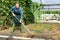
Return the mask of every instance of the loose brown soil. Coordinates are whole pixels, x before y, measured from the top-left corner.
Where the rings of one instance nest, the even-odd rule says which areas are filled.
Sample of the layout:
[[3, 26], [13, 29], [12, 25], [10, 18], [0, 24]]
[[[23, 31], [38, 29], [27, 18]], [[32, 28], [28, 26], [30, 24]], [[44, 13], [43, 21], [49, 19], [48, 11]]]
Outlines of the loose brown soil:
[[[55, 24], [51, 23], [37, 23], [39, 24], [36, 23], [34, 24], [25, 25], [31, 30], [31, 31], [34, 35], [33, 36], [30, 34], [28, 34], [28, 32], [21, 33], [19, 30], [14, 30], [16, 31], [12, 34], [16, 36], [27, 37], [31, 37], [32, 36], [34, 38], [40, 38], [49, 39], [60, 40], [60, 24], [54, 23]], [[0, 31], [0, 34], [3, 35], [7, 35], [11, 34], [11, 26], [9, 29], [5, 29]], [[37, 32], [33, 30], [39, 30], [40, 32]], [[47, 25], [48, 25], [48, 26], [47, 27]], [[46, 27], [45, 28], [45, 26], [46, 26]], [[48, 27], [49, 26], [51, 27]], [[43, 32], [41, 32], [41, 31], [42, 31]]]

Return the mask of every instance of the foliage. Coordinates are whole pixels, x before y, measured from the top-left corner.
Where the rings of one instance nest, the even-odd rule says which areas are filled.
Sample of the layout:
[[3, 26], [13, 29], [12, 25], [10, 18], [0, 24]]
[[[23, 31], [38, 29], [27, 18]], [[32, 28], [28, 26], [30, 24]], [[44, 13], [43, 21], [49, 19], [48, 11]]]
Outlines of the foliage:
[[39, 10], [43, 9], [41, 8], [43, 7], [41, 3], [39, 3], [33, 2], [32, 4], [31, 11], [33, 12], [34, 16], [35, 23], [36, 21], [40, 21], [40, 14], [43, 12]]
[[[26, 22], [27, 24], [30, 23], [34, 23], [34, 16], [31, 10], [31, 4], [32, 4], [31, 0], [26, 0], [26, 7], [24, 15], [25, 24]], [[25, 17], [25, 15], [26, 15], [26, 16]]]
[[13, 23], [12, 18], [13, 20], [13, 18], [10, 13], [10, 10], [13, 5], [14, 7], [15, 2], [19, 2], [19, 3], [23, 10], [23, 17], [26, 24], [34, 22], [34, 19], [33, 15], [31, 11], [31, 0], [0, 0], [0, 25], [4, 26], [5, 25], [10, 25], [10, 27]]

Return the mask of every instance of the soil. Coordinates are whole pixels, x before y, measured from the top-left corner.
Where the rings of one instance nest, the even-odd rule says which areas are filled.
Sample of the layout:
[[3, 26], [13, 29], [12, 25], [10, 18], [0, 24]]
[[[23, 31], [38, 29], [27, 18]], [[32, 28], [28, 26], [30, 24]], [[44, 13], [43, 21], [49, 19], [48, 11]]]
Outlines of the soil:
[[[42, 39], [45, 39], [48, 40], [48, 39], [51, 39], [51, 40], [60, 40], [60, 31], [59, 30], [60, 30], [60, 27], [59, 26], [60, 26], [60, 24], [56, 24], [56, 23], [55, 24], [48, 24], [49, 25], [53, 26], [53, 28], [52, 27], [50, 31], [46, 30], [46, 29], [42, 29], [45, 31], [44, 33], [37, 33], [35, 32], [35, 34], [33, 36], [31, 34], [28, 34], [28, 32], [24, 32], [22, 33], [19, 30], [15, 30], [13, 34], [14, 36], [20, 36], [20, 37], [42, 38]], [[5, 29], [0, 31], [0, 35], [10, 35], [11, 34], [11, 27], [9, 29]], [[38, 25], [40, 26], [39, 24], [30, 24], [25, 26], [27, 26], [30, 30], [33, 30], [33, 27], [35, 27], [37, 25], [38, 26]], [[46, 23], [41, 23], [41, 25], [47, 24]], [[54, 27], [55, 29], [53, 29]], [[57, 31], [55, 31], [56, 29]], [[56, 28], [55, 28], [56, 27]], [[59, 27], [59, 28], [58, 27]], [[58, 28], [58, 29], [57, 28]], [[40, 30], [40, 29], [39, 29]], [[54, 30], [54, 31], [53, 30]], [[32, 32], [33, 32], [33, 31]]]

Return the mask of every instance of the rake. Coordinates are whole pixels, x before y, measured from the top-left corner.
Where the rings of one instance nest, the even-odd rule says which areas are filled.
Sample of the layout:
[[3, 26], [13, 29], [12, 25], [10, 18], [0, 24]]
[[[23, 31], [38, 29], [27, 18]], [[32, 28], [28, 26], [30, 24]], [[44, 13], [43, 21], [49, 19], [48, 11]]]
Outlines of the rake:
[[[26, 30], [26, 32], [27, 30], [30, 35], [31, 33], [30, 37], [33, 38], [34, 34], [25, 26], [23, 20], [21, 23], [19, 20], [16, 16], [15, 17], [22, 25]], [[7, 39], [8, 40], [10, 39], [8, 38], [12, 38], [12, 34], [14, 33], [11, 33]]]

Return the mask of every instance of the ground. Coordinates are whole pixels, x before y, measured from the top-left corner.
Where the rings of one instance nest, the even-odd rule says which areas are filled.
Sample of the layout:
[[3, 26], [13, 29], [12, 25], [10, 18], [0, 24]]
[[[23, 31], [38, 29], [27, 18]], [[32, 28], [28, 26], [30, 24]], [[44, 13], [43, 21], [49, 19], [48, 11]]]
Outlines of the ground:
[[[60, 40], [60, 24], [59, 23], [34, 23], [34, 24], [29, 24], [29, 25], [26, 25], [26, 27], [28, 27], [33, 34], [35, 35], [33, 35], [33, 38], [42, 38], [43, 39], [44, 38], [44, 39], [54, 39], [54, 40]], [[21, 36], [21, 37], [29, 37], [30, 36], [30, 34], [28, 34], [28, 32], [26, 32], [26, 30], [24, 30], [25, 32], [24, 33], [22, 33], [19, 30], [15, 30], [15, 32], [12, 34], [16, 36]], [[11, 31], [11, 27], [9, 29], [4, 29], [4, 30], [0, 31], [0, 33], [1, 35], [9, 35]], [[28, 35], [27, 34], [28, 34]]]

